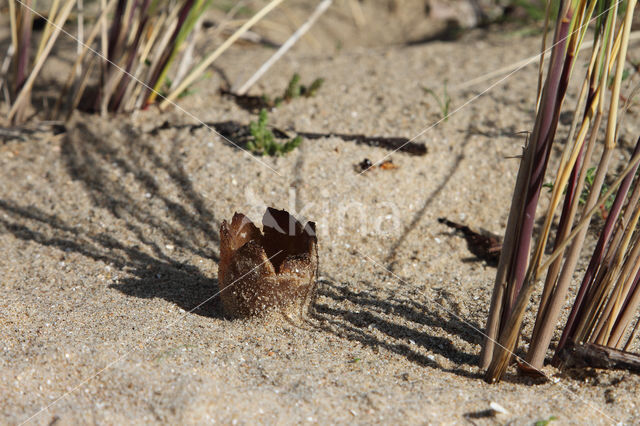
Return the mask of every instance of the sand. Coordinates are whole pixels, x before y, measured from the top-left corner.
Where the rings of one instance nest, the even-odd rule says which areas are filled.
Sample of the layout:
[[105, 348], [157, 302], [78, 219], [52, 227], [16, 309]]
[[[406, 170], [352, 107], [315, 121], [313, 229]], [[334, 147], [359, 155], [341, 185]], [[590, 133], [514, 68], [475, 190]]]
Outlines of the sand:
[[[247, 123], [255, 117], [218, 93], [220, 73], [195, 85], [195, 94], [179, 100], [180, 107], [162, 113], [155, 109], [105, 118], [76, 112], [61, 135], [43, 132], [0, 144], [0, 278], [3, 294], [0, 304], [0, 423], [72, 424], [205, 423], [240, 424], [348, 423], [431, 424], [528, 424], [555, 416], [557, 424], [638, 423], [639, 377], [623, 371], [568, 374], [546, 366], [549, 381], [521, 378], [512, 367], [502, 384], [486, 385], [477, 364], [495, 269], [472, 256], [461, 237], [436, 221], [442, 216], [497, 234], [503, 233], [515, 176], [524, 136], [514, 133], [532, 128], [536, 67], [531, 65], [492, 87], [493, 79], [459, 91], [456, 85], [537, 53], [540, 39], [509, 31], [475, 31], [456, 41], [410, 45], [349, 46], [322, 52], [300, 46], [274, 67], [250, 93], [278, 95], [296, 70], [305, 81], [322, 76], [326, 83], [315, 98], [295, 100], [270, 112], [271, 124], [300, 131], [414, 137], [428, 146], [428, 155], [416, 156], [356, 144], [333, 137], [304, 141], [299, 149], [282, 158], [252, 158], [205, 128], [180, 125], [235, 120]], [[288, 319], [276, 314], [249, 320], [225, 320], [217, 293], [218, 229], [238, 210], [259, 221], [265, 205], [288, 209], [318, 223], [320, 264], [319, 290], [307, 317]], [[244, 80], [273, 50], [242, 45], [225, 54], [217, 66], [232, 80]], [[429, 87], [441, 95], [446, 78], [453, 116], [442, 122], [440, 106], [421, 87]], [[397, 169], [358, 173], [357, 164], [368, 157], [373, 163], [390, 155]], [[630, 110], [620, 134], [624, 144], [638, 136], [637, 108]], [[495, 415], [489, 409], [493, 401], [507, 412]], [[631, 45], [631, 55], [640, 55], [640, 44]], [[534, 305], [525, 325], [530, 331]], [[154, 131], [167, 120], [170, 128]]]

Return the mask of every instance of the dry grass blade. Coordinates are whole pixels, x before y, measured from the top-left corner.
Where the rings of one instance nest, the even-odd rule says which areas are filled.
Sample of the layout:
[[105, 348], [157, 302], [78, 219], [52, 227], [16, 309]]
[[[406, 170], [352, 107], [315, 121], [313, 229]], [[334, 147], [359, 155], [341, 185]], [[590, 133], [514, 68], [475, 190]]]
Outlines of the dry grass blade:
[[[67, 80], [60, 93], [57, 100], [52, 113], [52, 117], [57, 117], [61, 105], [65, 95], [69, 90], [76, 75], [75, 71], [80, 65], [83, 62], [88, 51], [95, 38], [102, 29], [104, 24], [106, 24], [106, 19], [107, 15], [117, 0], [109, 0], [102, 9], [102, 10], [93, 28], [92, 28], [86, 41], [83, 45], [83, 48], [76, 57], [75, 61], [68, 75]], [[75, 97], [80, 97], [82, 94], [82, 90], [78, 90]]]
[[[573, 317], [579, 316], [580, 336], [591, 336], [601, 342], [620, 344], [621, 330], [625, 330], [636, 307], [630, 301], [634, 280], [640, 268], [635, 268], [640, 251], [626, 255], [630, 240], [616, 234], [614, 240], [619, 250], [615, 268], [607, 275], [597, 269], [604, 259], [615, 259], [605, 253], [640, 159], [637, 150], [623, 172], [602, 196], [601, 192], [611, 158], [616, 148], [620, 88], [631, 28], [631, 19], [637, 1], [628, 1], [624, 22], [615, 30], [618, 2], [591, 2], [575, 0], [561, 2], [546, 80], [537, 98], [538, 105], [535, 126], [520, 167], [504, 244], [512, 244], [512, 249], [505, 247], [497, 273], [481, 364], [488, 369], [485, 377], [488, 382], [498, 381], [505, 372], [517, 343], [526, 309], [539, 278], [547, 271], [547, 277], [527, 359], [534, 368], [540, 368], [550, 341], [593, 214], [620, 187], [576, 302], [576, 308], [586, 298], [588, 309], [572, 313]], [[577, 104], [586, 103], [582, 121], [576, 115], [555, 176], [551, 198], [544, 223], [537, 236], [536, 248], [530, 258], [529, 249], [541, 182], [545, 172], [558, 119], [577, 54], [596, 6], [598, 10], [596, 36], [588, 68]], [[590, 193], [579, 222], [573, 225], [592, 153], [604, 113], [604, 98], [609, 99], [604, 150], [594, 177], [589, 182]], [[564, 202], [556, 235], [553, 253], [543, 261], [556, 212], [564, 198]], [[610, 98], [604, 94], [609, 82], [608, 73], [615, 68]], [[630, 229], [636, 225], [635, 216], [624, 215], [623, 219]], [[564, 266], [561, 258], [571, 243]], [[624, 325], [618, 318], [625, 309]], [[599, 286], [592, 286], [592, 281], [597, 278]], [[573, 328], [571, 317], [567, 329]], [[498, 338], [497, 346], [490, 340]], [[578, 130], [574, 140], [574, 129]]]
[[13, 120], [18, 112], [25, 106], [36, 78], [45, 62], [61, 30], [64, 23], [68, 17], [74, 4], [74, 0], [67, 0], [64, 4], [53, 25], [55, 27], [52, 32], [43, 50], [20, 91], [8, 115], [9, 119]]
[[[589, 92], [589, 103], [586, 107], [587, 115], [582, 122], [581, 128], [584, 128], [584, 121], [589, 120], [595, 114], [593, 129], [585, 150], [584, 143], [580, 142], [581, 146], [574, 164], [570, 171], [569, 181], [556, 236], [556, 245], [567, 236], [574, 222], [579, 203], [574, 202], [576, 196], [582, 193], [586, 176], [588, 172], [587, 166], [590, 162], [591, 157], [595, 144], [595, 140], [602, 116], [601, 107], [601, 102], [596, 102], [592, 94], [601, 92], [594, 88], [595, 69], [599, 69], [599, 56], [600, 39], [598, 39], [592, 53], [591, 58], [574, 117], [567, 141], [573, 140], [575, 129], [580, 121], [579, 114], [585, 107], [583, 103]], [[551, 324], [556, 322], [548, 318], [556, 318], [559, 313], [559, 307], [558, 300], [564, 300], [567, 288], [556, 284], [562, 265], [562, 260], [559, 256], [551, 265], [548, 271], [530, 345], [531, 349], [527, 354], [527, 362], [536, 368], [540, 368], [554, 328]], [[570, 154], [570, 144], [566, 143], [559, 171], [567, 164], [567, 158]], [[548, 217], [554, 214], [553, 210], [549, 208]], [[554, 185], [555, 190], [558, 186], [557, 181]]]
[[[565, 248], [559, 249], [548, 270], [542, 298], [537, 316], [531, 343], [527, 356], [527, 361], [537, 368], [541, 367], [564, 302], [568, 293], [569, 287], [588, 228], [584, 226], [580, 232], [576, 234], [568, 251], [563, 266], [561, 256]], [[596, 41], [591, 60], [597, 57], [595, 70], [601, 70], [600, 75], [595, 72], [591, 74], [589, 93], [591, 103], [596, 92], [601, 92], [609, 78], [609, 73], [615, 62], [609, 59], [617, 55], [619, 48], [619, 38], [614, 42], [614, 32], [610, 29], [616, 14], [609, 14], [602, 37], [600, 32], [596, 33]], [[572, 194], [581, 194], [588, 172], [588, 167], [603, 116], [605, 96], [600, 96], [595, 116], [583, 164], [577, 179], [577, 187]], [[565, 246], [569, 230], [573, 225], [579, 202], [575, 202], [573, 195], [567, 195], [556, 237], [556, 248]], [[597, 198], [607, 170], [612, 151], [605, 148], [591, 188], [591, 192], [584, 208], [585, 212], [597, 205]], [[576, 186], [574, 168], [571, 186]], [[583, 214], [583, 219], [588, 215]]]
[[1, 65], [0, 66], [0, 90], [4, 90], [2, 91], [5, 92], [5, 100], [7, 103], [7, 105], [10, 105], [10, 98], [8, 94], [7, 84], [7, 80], [9, 68], [11, 62], [14, 54], [14, 45], [10, 44], [7, 49], [5, 56]]
[[[602, 261], [606, 258], [605, 250], [613, 251], [617, 249], [609, 242], [621, 208], [637, 168], [637, 163], [626, 175], [619, 190], [595, 249], [590, 263], [584, 278], [572, 313], [578, 320], [578, 325], [574, 330], [571, 321], [567, 324], [568, 335], [574, 339], [583, 340], [588, 336], [592, 334], [594, 323], [600, 315], [605, 302], [606, 298], [619, 275], [625, 253], [629, 245], [633, 232], [626, 231], [621, 245], [617, 248], [618, 252], [612, 265], [607, 265]], [[630, 228], [634, 230], [638, 216], [634, 215], [636, 220], [632, 219]], [[635, 154], [640, 156], [640, 142], [636, 147]], [[581, 294], [586, 294], [585, 298], [580, 297]]]
[[[512, 262], [514, 250], [517, 241], [516, 237], [517, 223], [521, 213], [519, 209], [512, 208], [510, 211], [501, 254], [499, 261], [492, 297], [489, 314], [485, 331], [485, 338], [480, 359], [481, 368], [486, 369], [490, 364], [493, 354], [500, 327], [500, 320], [503, 314], [503, 303], [507, 288], [507, 282], [510, 266]], [[520, 166], [512, 199], [512, 205], [522, 205], [527, 181], [527, 176], [528, 168]], [[532, 150], [525, 148], [522, 164], [531, 164]]]
[[53, 27], [50, 23], [55, 20], [56, 14], [58, 10], [59, 4], [59, 0], [54, 0], [51, 5], [49, 10], [47, 24], [44, 29], [35, 58], [36, 58], [36, 62], [41, 55], [46, 45], [46, 42], [51, 34]]
[[95, 57], [92, 57], [89, 62], [88, 66], [83, 70], [81, 77], [78, 83], [78, 88], [71, 102], [67, 115], [66, 119], [68, 120], [73, 112], [78, 106], [80, 102], [82, 94], [84, 91], [88, 82], [88, 78], [94, 68], [96, 62]]
[[242, 35], [263, 18], [263, 17], [285, 0], [272, 0], [243, 25], [220, 46], [206, 57], [196, 68], [192, 70], [178, 86], [164, 99], [160, 105], [161, 110], [166, 108], [171, 103], [204, 72], [209, 65], [210, 65]]
[[[570, 23], [573, 12], [567, 3], [562, 11], [563, 19], [558, 19], [549, 68], [548, 77], [544, 86], [540, 107], [530, 141], [525, 150], [525, 154], [521, 163], [505, 238], [505, 245], [500, 261], [488, 323], [486, 345], [493, 349], [493, 341], [499, 336], [499, 346], [494, 352], [485, 348], [481, 359], [482, 367], [490, 362], [486, 377], [487, 381], [494, 382], [504, 371], [517, 340], [521, 319], [514, 318], [515, 313], [521, 311], [519, 304], [519, 294], [525, 279], [536, 207], [541, 187], [545, 169], [559, 114], [557, 110], [562, 102], [567, 84], [561, 84], [563, 77], [568, 79], [568, 74], [563, 71], [571, 68], [570, 64], [566, 69], [563, 54], [566, 48], [572, 44], [568, 39], [572, 36]], [[513, 250], [506, 246], [511, 238]], [[513, 327], [517, 322], [518, 326], [513, 334]]]
[[567, 237], [538, 268], [538, 273], [542, 273], [548, 268], [551, 263], [557, 259], [565, 248], [570, 244], [577, 234], [589, 225], [590, 218], [599, 210], [599, 206], [612, 196], [627, 174], [640, 163], [640, 153], [631, 159], [629, 165], [625, 168], [617, 179], [609, 188], [609, 189], [600, 196], [593, 207], [585, 212], [581, 220]]
[[152, 88], [148, 93], [147, 97], [144, 102], [145, 105], [153, 103], [162, 86], [165, 85], [169, 69], [177, 56], [182, 45], [198, 22], [202, 13], [208, 6], [210, 0], [195, 0], [185, 2], [178, 15], [175, 29], [171, 37], [170, 48], [163, 52], [159, 61], [154, 67], [152, 78], [148, 83]]
[[290, 38], [258, 69], [236, 92], [240, 96], [244, 95], [262, 75], [267, 72], [270, 67], [274, 64], [300, 39], [313, 25], [318, 18], [328, 9], [332, 2], [332, 0], [323, 0], [316, 8], [304, 24], [300, 26]]

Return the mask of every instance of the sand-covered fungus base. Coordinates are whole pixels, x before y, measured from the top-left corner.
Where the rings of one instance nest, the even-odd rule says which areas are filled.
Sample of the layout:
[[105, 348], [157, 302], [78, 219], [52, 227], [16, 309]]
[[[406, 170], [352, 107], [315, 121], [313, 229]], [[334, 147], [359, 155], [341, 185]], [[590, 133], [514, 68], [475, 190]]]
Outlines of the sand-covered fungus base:
[[309, 222], [304, 226], [286, 211], [267, 208], [263, 218], [264, 235], [244, 214], [235, 213], [231, 222], [223, 221], [220, 230], [221, 241], [219, 275], [219, 283], [225, 316], [234, 318], [256, 316], [275, 309], [286, 311], [302, 313], [308, 304], [315, 288], [317, 265], [317, 242], [314, 222]]

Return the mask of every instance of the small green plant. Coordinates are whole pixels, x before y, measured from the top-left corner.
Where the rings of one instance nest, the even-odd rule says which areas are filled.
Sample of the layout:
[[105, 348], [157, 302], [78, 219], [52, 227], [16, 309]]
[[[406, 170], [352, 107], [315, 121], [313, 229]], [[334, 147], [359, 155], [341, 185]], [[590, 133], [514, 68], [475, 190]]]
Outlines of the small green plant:
[[288, 84], [287, 88], [283, 96], [284, 100], [289, 100], [295, 98], [300, 97], [301, 94], [300, 75], [296, 73], [294, 73]]
[[[585, 178], [585, 185], [580, 196], [579, 201], [580, 205], [585, 205], [587, 201], [589, 194], [594, 182], [596, 169], [595, 167], [592, 167], [587, 170]], [[610, 209], [616, 197], [612, 194], [605, 202], [602, 207], [607, 213]], [[604, 195], [609, 189], [609, 186], [605, 183], [603, 183], [600, 195]], [[543, 187], [547, 188], [550, 193], [552, 191], [554, 186], [553, 183], [544, 183]], [[566, 186], [564, 191], [566, 192]]]
[[551, 422], [558, 419], [557, 417], [552, 415], [547, 419], [539, 420], [534, 423], [535, 425], [536, 426], [546, 426]]
[[[593, 167], [588, 169], [585, 178], [585, 188], [582, 192], [579, 201], [582, 205], [586, 204], [587, 199], [594, 182], [596, 169], [597, 168]], [[608, 212], [611, 208], [616, 197], [612, 194], [603, 204], [604, 210]], [[603, 182], [600, 195], [604, 195], [609, 189], [609, 186]]]
[[250, 132], [252, 136], [252, 140], [247, 143], [247, 148], [252, 152], [259, 155], [280, 156], [292, 151], [299, 146], [302, 141], [301, 137], [298, 136], [284, 143], [277, 142], [271, 130], [267, 127], [268, 117], [266, 109], [262, 109], [259, 114], [258, 122], [252, 121], [249, 126]]
[[321, 87], [324, 82], [324, 78], [316, 78], [308, 88], [304, 86], [302, 86], [302, 90], [303, 96], [308, 97], [314, 97], [317, 93]]
[[441, 111], [441, 116], [444, 121], [448, 121], [449, 111], [450, 110], [451, 98], [448, 93], [447, 88], [447, 81], [445, 80], [443, 87], [443, 92], [442, 97], [438, 96], [435, 91], [430, 88], [423, 86], [423, 90], [434, 98], [438, 104]]
[[288, 84], [287, 88], [282, 97], [277, 97], [274, 102], [276, 106], [280, 105], [283, 102], [289, 102], [293, 99], [301, 97], [314, 97], [321, 87], [324, 82], [324, 78], [318, 78], [313, 81], [310, 86], [300, 85], [300, 76], [298, 73], [294, 73]]
[[299, 73], [294, 73], [289, 82], [282, 96], [278, 96], [274, 100], [267, 95], [262, 95], [260, 98], [261, 104], [267, 107], [271, 108], [280, 106], [283, 102], [287, 102], [287, 103], [296, 98], [303, 97], [309, 98], [315, 96], [325, 81], [323, 78], [316, 78], [308, 87], [299, 83], [301, 79]]

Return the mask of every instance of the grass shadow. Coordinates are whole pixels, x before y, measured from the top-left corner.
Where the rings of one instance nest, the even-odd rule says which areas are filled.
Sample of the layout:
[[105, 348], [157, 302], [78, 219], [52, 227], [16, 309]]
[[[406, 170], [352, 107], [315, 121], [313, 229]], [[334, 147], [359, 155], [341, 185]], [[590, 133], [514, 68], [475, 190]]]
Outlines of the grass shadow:
[[[116, 269], [116, 274], [122, 277], [109, 285], [126, 295], [142, 298], [162, 298], [189, 312], [218, 291], [218, 282], [197, 263], [199, 259], [207, 259], [206, 265], [218, 261], [219, 225], [200, 194], [196, 191], [184, 167], [179, 142], [175, 142], [168, 155], [161, 155], [155, 146], [143, 139], [130, 128], [125, 128], [126, 144], [109, 137], [99, 137], [83, 123], [77, 123], [68, 131], [61, 148], [61, 159], [70, 177], [81, 185], [91, 205], [79, 207], [79, 212], [86, 217], [78, 221], [49, 214], [45, 205], [23, 205], [17, 200], [0, 199], [0, 232], [9, 232], [19, 239], [57, 248], [66, 252], [75, 252], [94, 260], [104, 262]], [[223, 316], [219, 300], [211, 300], [194, 312], [201, 315], [217, 317]], [[106, 215], [113, 219], [104, 226], [97, 217]], [[70, 218], [78, 218], [78, 211], [68, 213]]]
[[[106, 233], [97, 233], [89, 232], [77, 226], [71, 226], [54, 215], [50, 215], [33, 206], [21, 206], [12, 201], [0, 199], [0, 210], [3, 214], [0, 220], [0, 232], [8, 232], [20, 240], [34, 242], [44, 246], [53, 247], [65, 252], [74, 252], [94, 260], [104, 262], [129, 276], [118, 280], [109, 286], [129, 295], [144, 298], [160, 297], [177, 305], [183, 309], [189, 311], [217, 292], [217, 281], [207, 276], [200, 270], [192, 265], [164, 256], [160, 258], [149, 254], [136, 245], [127, 245]], [[218, 300], [211, 300], [193, 312], [207, 316], [222, 317], [222, 309]]]
[[[461, 365], [476, 366], [479, 360], [478, 355], [466, 352], [457, 347], [452, 340], [442, 334], [455, 335], [472, 344], [479, 344], [481, 339], [470, 326], [454, 318], [446, 318], [414, 301], [404, 300], [392, 296], [381, 298], [368, 291], [356, 292], [349, 289], [349, 284], [328, 279], [319, 285], [317, 296], [310, 312], [311, 318], [315, 320], [323, 330], [332, 333], [376, 350], [382, 348], [402, 356], [419, 365], [435, 368], [464, 377], [479, 378], [479, 374], [460, 367]], [[439, 355], [458, 366], [452, 368], [441, 365], [434, 355]], [[345, 308], [345, 304], [352, 305]]]
[[[350, 285], [328, 278], [320, 283], [310, 314], [310, 318], [316, 327], [372, 349], [376, 353], [381, 348], [401, 356], [418, 365], [433, 368], [462, 377], [482, 380], [485, 374], [476, 367], [479, 361], [479, 354], [462, 349], [461, 344], [454, 341], [454, 336], [464, 342], [464, 346], [474, 345], [479, 348], [483, 340], [480, 330], [484, 328], [478, 324], [468, 322], [449, 313], [443, 313], [439, 307], [424, 305], [413, 300], [396, 297], [392, 294], [383, 297], [377, 296], [368, 291], [355, 292], [349, 289]], [[509, 373], [503, 378], [503, 382], [532, 386], [543, 384], [544, 379], [522, 376]], [[445, 299], [449, 298], [445, 290], [440, 296]], [[515, 354], [521, 358], [525, 355], [519, 351]], [[439, 357], [445, 358], [449, 362], [442, 362]]]

